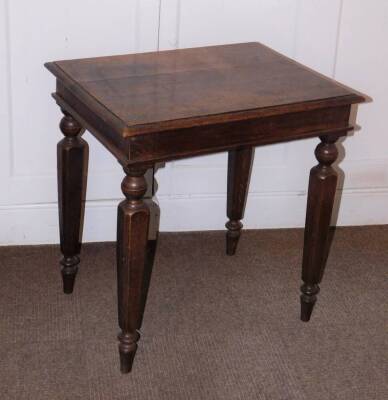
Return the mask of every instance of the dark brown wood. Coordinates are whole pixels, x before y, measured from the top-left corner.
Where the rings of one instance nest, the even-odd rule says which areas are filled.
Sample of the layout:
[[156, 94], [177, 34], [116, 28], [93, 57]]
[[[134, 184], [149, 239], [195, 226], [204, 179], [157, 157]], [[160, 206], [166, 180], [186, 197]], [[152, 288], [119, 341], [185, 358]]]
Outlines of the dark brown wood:
[[275, 116], [254, 119], [246, 121], [238, 121], [184, 129], [164, 131], [157, 133], [137, 136], [129, 138], [129, 158], [132, 163], [148, 161], [146, 162], [166, 161], [198, 155], [209, 154], [243, 146], [254, 146], [308, 138], [336, 132], [341, 133], [354, 129], [349, 124], [350, 105], [346, 106], [334, 107]]
[[140, 336], [138, 331], [141, 326], [149, 280], [149, 275], [147, 271], [147, 252], [148, 234], [150, 215], [150, 210], [143, 197], [147, 190], [147, 183], [144, 175], [147, 168], [125, 168], [126, 176], [122, 183], [122, 190], [126, 198], [118, 207], [117, 235], [117, 266], [118, 288], [118, 313], [121, 332], [119, 336], [119, 348], [121, 372], [126, 373], [131, 371], [134, 358], [137, 348], [137, 342]]
[[61, 250], [63, 257], [61, 261], [62, 269], [63, 287], [64, 293], [72, 293], [74, 285], [75, 278], [80, 260], [79, 256], [81, 250], [82, 234], [88, 163], [88, 143], [80, 137], [83, 132], [82, 126], [67, 112], [63, 110], [64, 116], [60, 123], [60, 128], [65, 137], [57, 144], [58, 180], [58, 200]]
[[103, 116], [124, 137], [152, 132], [225, 122], [238, 121], [271, 115], [305, 110], [307, 102], [311, 108], [358, 102], [363, 99], [358, 94], [333, 81], [258, 43], [244, 43], [232, 45], [217, 46], [149, 53], [75, 60], [58, 61], [45, 64], [81, 101], [90, 105], [91, 111]]
[[257, 42], [171, 51], [52, 62], [44, 64], [57, 77], [55, 100], [65, 112], [63, 131], [68, 137], [59, 148], [58, 167], [60, 182], [61, 241], [65, 257], [65, 276], [73, 277], [79, 260], [81, 208], [83, 196], [87, 147], [79, 137], [81, 125], [90, 131], [119, 161], [127, 174], [122, 186], [126, 199], [119, 205], [117, 254], [119, 318], [121, 330], [119, 346], [122, 372], [130, 372], [135, 355], [155, 247], [155, 238], [146, 241], [150, 212], [143, 199], [146, 188], [144, 177], [145, 170], [155, 163], [223, 151], [229, 151], [228, 188], [228, 254], [234, 254], [241, 227], [253, 147], [268, 144], [321, 136], [322, 142], [317, 149], [318, 166], [311, 169], [303, 262], [302, 319], [308, 320], [319, 289], [318, 285], [323, 271], [329, 224], [337, 177], [331, 166], [336, 156], [334, 140], [352, 129], [349, 120], [351, 105], [365, 101], [363, 95], [315, 72]]
[[[365, 100], [360, 94], [333, 81], [258, 43], [239, 44], [151, 53], [52, 62], [45, 65], [57, 78], [56, 101], [70, 112], [116, 156], [123, 166], [133, 163], [163, 161], [226, 150], [244, 144], [253, 146], [326, 134], [337, 129], [350, 130], [347, 118], [349, 105]], [[190, 140], [193, 135], [199, 136], [197, 141]]]
[[318, 161], [318, 165], [312, 168], [310, 174], [305, 229], [302, 274], [302, 279], [304, 283], [301, 287], [301, 321], [310, 321], [311, 314], [319, 292], [319, 284], [322, 278], [328, 253], [329, 235], [330, 223], [334, 201], [337, 185], [337, 172], [332, 166], [338, 156], [338, 152], [335, 142], [339, 137], [335, 136], [323, 136], [320, 138], [322, 142], [318, 145], [315, 151], [315, 155]]
[[251, 147], [241, 148], [229, 151], [228, 158], [227, 196], [227, 215], [229, 220], [226, 224], [227, 231], [226, 236], [226, 253], [229, 255], [234, 255], [237, 247], [243, 225], [241, 221], [243, 217], [248, 190], [254, 149]]

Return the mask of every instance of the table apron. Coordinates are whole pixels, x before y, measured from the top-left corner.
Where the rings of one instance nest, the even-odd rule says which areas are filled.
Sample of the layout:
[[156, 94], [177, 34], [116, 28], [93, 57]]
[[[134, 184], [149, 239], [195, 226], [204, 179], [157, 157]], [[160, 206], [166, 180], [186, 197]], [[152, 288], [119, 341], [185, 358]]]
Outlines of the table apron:
[[87, 104], [72, 93], [61, 81], [57, 79], [57, 92], [53, 94], [59, 106], [68, 111], [110, 151], [122, 165], [145, 163], [149, 164], [199, 155], [215, 153], [243, 146], [257, 146], [330, 134], [344, 135], [353, 128], [349, 125], [351, 105], [342, 105], [262, 117], [239, 121], [230, 121], [222, 123], [206, 125], [199, 125], [194, 127], [160, 131], [139, 135], [124, 137], [113, 122], [90, 109]]
[[331, 134], [342, 136], [354, 128], [349, 123], [351, 105], [325, 108], [294, 113], [285, 114], [244, 121], [237, 121], [220, 124], [159, 132], [155, 133], [136, 136], [128, 138], [129, 142], [129, 163], [166, 161], [199, 155], [214, 153], [244, 146], [257, 146]]

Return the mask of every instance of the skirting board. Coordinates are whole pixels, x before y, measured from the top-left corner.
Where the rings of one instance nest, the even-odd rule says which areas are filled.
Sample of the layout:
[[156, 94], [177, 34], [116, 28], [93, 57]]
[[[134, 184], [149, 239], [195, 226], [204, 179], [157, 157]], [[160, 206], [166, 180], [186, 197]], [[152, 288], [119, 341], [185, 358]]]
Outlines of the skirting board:
[[[59, 242], [57, 204], [34, 204], [36, 205], [0, 206], [0, 245], [54, 244]], [[160, 225], [160, 231], [182, 231], [223, 230], [226, 219], [226, 196], [157, 197], [161, 210]], [[282, 193], [253, 193], [249, 195], [245, 217], [243, 221], [245, 229], [261, 229], [303, 227], [304, 223], [306, 203], [306, 193]], [[384, 188], [369, 189], [345, 190], [342, 195], [341, 204], [337, 218], [337, 212], [333, 217], [333, 224], [345, 226], [354, 225], [365, 225], [388, 224], [388, 189]], [[87, 202], [84, 233], [84, 242], [109, 241], [114, 241], [116, 237], [116, 218], [118, 199], [108, 201], [93, 201]]]

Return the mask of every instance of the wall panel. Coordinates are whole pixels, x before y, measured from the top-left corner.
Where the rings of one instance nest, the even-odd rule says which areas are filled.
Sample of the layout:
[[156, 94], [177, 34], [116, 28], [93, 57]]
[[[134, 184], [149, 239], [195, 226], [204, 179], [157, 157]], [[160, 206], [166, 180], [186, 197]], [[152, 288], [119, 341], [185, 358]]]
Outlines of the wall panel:
[[[39, 242], [58, 242], [57, 218], [52, 216], [52, 210], [56, 208], [56, 143], [62, 138], [58, 126], [62, 114], [49, 94], [55, 90], [55, 79], [43, 66], [44, 62], [59, 59], [107, 55], [157, 50], [160, 0], [132, 0], [124, 2], [120, 0], [82, 1], [70, 0], [63, 2], [44, 0], [29, 1], [25, 0], [0, 0], [0, 114], [2, 122], [1, 170], [2, 188], [0, 192], [0, 220], [1, 226], [0, 243]], [[90, 145], [90, 173], [87, 198], [92, 202], [87, 205], [102, 204], [105, 199], [121, 199], [120, 183], [123, 175], [117, 161], [87, 132], [85, 136]], [[91, 225], [87, 219], [84, 237], [88, 240]], [[115, 209], [109, 204], [110, 213]], [[36, 225], [40, 228], [27, 228]]]
[[[388, 162], [384, 118], [388, 103], [387, 89], [388, 52], [385, 40], [388, 34], [388, 6], [385, 0], [376, 0], [367, 4], [361, 0], [243, 0], [237, 2], [224, 0], [102, 0], [97, 2], [91, 0], [58, 2], [47, 0], [0, 0], [0, 115], [2, 123], [2, 145], [0, 149], [0, 243], [45, 243], [58, 241], [58, 224], [56, 214], [55, 146], [61, 136], [58, 129], [60, 112], [48, 94], [54, 90], [54, 79], [42, 66], [45, 60], [168, 49], [247, 41], [260, 41], [307, 65], [371, 95], [373, 102], [359, 107], [358, 120], [362, 128], [345, 140], [340, 147], [346, 158], [340, 165], [346, 174], [338, 223], [343, 224], [388, 223], [388, 215], [385, 211], [388, 198]], [[303, 226], [304, 220], [308, 173], [315, 160], [313, 153], [317, 140], [310, 140], [257, 148], [244, 226], [256, 228]], [[226, 153], [162, 164], [157, 172], [158, 196], [162, 209], [161, 230], [223, 229], [225, 219], [226, 185]], [[115, 239], [116, 204], [122, 196], [119, 185], [123, 175], [116, 161], [87, 132], [86, 138], [90, 144], [90, 174], [84, 236], [86, 241]]]

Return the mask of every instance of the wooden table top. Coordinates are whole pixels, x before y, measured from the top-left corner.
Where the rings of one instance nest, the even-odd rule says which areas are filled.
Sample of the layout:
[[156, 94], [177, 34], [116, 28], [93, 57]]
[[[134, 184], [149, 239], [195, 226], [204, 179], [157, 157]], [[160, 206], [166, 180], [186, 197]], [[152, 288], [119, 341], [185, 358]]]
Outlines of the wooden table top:
[[45, 66], [56, 76], [83, 102], [92, 110], [106, 115], [115, 124], [114, 128], [124, 137], [161, 131], [231, 121], [237, 121], [260, 117], [339, 105], [359, 103], [365, 100], [362, 95], [338, 83], [315, 72], [259, 43], [237, 44], [138, 54], [49, 62]]

